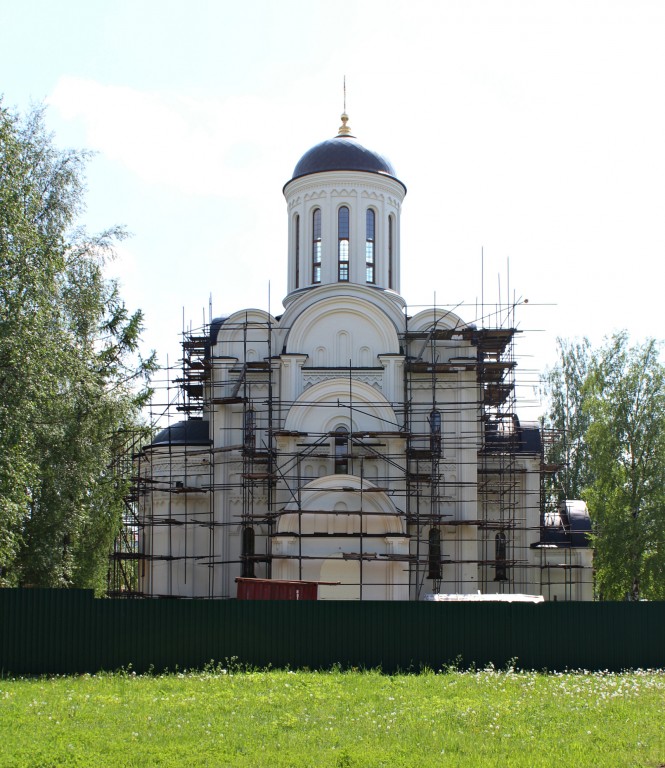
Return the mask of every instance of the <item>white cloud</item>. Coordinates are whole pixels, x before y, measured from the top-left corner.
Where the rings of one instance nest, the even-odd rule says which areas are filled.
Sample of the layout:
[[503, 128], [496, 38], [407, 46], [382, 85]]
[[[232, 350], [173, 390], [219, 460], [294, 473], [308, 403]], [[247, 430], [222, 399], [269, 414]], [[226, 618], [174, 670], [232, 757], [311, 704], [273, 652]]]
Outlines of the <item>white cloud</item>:
[[175, 189], [184, 194], [204, 196], [237, 197], [251, 193], [259, 173], [264, 172], [271, 161], [271, 133], [266, 130], [270, 105], [256, 97], [249, 95], [224, 101], [172, 92], [147, 92], [124, 86], [107, 85], [88, 79], [67, 76], [60, 78], [47, 102], [66, 120], [82, 122], [86, 128], [86, 145], [125, 167], [143, 182]]

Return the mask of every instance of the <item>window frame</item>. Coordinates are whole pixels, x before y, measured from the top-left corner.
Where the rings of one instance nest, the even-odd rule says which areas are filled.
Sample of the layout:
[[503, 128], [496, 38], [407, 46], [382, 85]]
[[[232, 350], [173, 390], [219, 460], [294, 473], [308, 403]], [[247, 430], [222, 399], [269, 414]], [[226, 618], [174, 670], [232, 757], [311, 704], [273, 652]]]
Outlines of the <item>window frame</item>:
[[[338, 208], [337, 215], [337, 227], [338, 243], [337, 248], [338, 282], [349, 282], [350, 276], [350, 210], [347, 205], [343, 205]], [[343, 221], [343, 212], [346, 212], [346, 221]]]
[[296, 213], [294, 220], [294, 254], [295, 266], [294, 273], [295, 289], [299, 289], [300, 277], [300, 215]]
[[503, 582], [508, 581], [507, 568], [507, 548], [508, 544], [506, 534], [502, 531], [498, 531], [495, 536], [495, 572], [494, 581]]
[[390, 290], [394, 290], [394, 217], [391, 213], [388, 218], [388, 287]]
[[256, 416], [256, 411], [250, 407], [245, 410], [243, 417], [243, 446], [246, 451], [252, 451], [256, 450], [256, 425], [257, 421]]
[[[365, 219], [365, 272], [366, 282], [372, 285], [376, 285], [376, 211], [372, 208], [367, 208]], [[370, 235], [370, 217], [371, 219], [371, 238]]]
[[430, 430], [430, 450], [433, 455], [440, 455], [442, 451], [442, 416], [440, 410], [433, 408], [428, 415], [428, 419]]
[[321, 208], [317, 207], [312, 212], [312, 284], [321, 284], [322, 268], [322, 213]]
[[442, 563], [441, 532], [439, 527], [431, 526], [428, 536], [428, 567], [427, 578], [439, 583], [442, 578]]
[[346, 426], [340, 425], [334, 431], [334, 440], [333, 444], [334, 456], [334, 474], [349, 474], [351, 453], [350, 455], [350, 432]]
[[255, 533], [254, 528], [250, 525], [244, 525], [241, 534], [241, 576], [244, 578], [255, 578]]

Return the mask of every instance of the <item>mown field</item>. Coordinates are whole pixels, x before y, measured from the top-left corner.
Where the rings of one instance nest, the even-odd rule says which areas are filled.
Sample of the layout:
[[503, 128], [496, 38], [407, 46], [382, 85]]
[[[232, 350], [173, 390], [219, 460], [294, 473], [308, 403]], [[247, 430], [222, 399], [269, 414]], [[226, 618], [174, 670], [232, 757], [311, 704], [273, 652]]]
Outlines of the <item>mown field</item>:
[[551, 675], [489, 669], [477, 672], [443, 671], [388, 676], [377, 672], [241, 671], [235, 665], [219, 666], [200, 672], [137, 676], [129, 672], [88, 676], [22, 679], [0, 678], [0, 766], [336, 766], [505, 766], [609, 767], [665, 765], [665, 673], [648, 671], [619, 674], [568, 673]]

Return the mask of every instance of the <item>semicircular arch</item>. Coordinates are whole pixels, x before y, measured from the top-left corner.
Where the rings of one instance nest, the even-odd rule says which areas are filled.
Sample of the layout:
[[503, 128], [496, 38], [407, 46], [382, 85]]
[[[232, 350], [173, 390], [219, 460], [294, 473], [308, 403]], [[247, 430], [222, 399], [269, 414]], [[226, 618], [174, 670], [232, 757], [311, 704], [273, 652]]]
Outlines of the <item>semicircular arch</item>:
[[469, 326], [456, 314], [450, 311], [435, 309], [437, 310], [428, 309], [420, 312], [413, 316], [409, 321], [409, 331], [423, 331], [430, 330], [434, 324], [441, 330], [467, 329]]
[[398, 429], [395, 411], [383, 394], [367, 383], [356, 380], [349, 380], [340, 377], [319, 382], [306, 389], [297, 399], [290, 408], [283, 428], [288, 431], [322, 433], [332, 432], [340, 426], [346, 426], [350, 432], [369, 431], [394, 431]]
[[354, 475], [328, 475], [311, 481], [300, 489], [300, 504], [295, 499], [287, 504], [277, 523], [277, 534], [319, 533], [333, 535], [340, 531], [331, 530], [330, 517], [344, 520], [345, 533], [360, 533], [362, 524], [362, 533], [405, 535], [404, 519], [388, 495], [373, 483]]
[[279, 324], [271, 314], [265, 311], [257, 309], [248, 309], [232, 313], [220, 327], [217, 336], [215, 353], [222, 357], [234, 357], [245, 362], [262, 361], [268, 357], [271, 344], [269, 340], [272, 333], [277, 329]]
[[[328, 352], [327, 367], [350, 365], [361, 367], [372, 367], [378, 365], [377, 355], [398, 354], [400, 346], [397, 332], [394, 324], [381, 308], [354, 296], [326, 298], [308, 307], [293, 321], [286, 341], [287, 353], [308, 354], [320, 345], [322, 339], [326, 339]], [[367, 350], [364, 355], [360, 354], [361, 349]]]

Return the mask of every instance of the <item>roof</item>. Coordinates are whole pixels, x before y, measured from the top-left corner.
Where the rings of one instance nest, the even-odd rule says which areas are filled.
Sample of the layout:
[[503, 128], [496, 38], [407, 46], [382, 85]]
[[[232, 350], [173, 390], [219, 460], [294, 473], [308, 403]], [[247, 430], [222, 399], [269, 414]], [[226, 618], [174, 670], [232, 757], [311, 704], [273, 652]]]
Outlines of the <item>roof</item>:
[[208, 421], [202, 420], [191, 419], [173, 424], [158, 433], [152, 442], [150, 447], [165, 445], [211, 445], [211, 441], [209, 435], [209, 425]]
[[[213, 346], [217, 343], [217, 339], [218, 333], [221, 328], [228, 318], [228, 316], [224, 316], [222, 317], [217, 317], [212, 320], [210, 324], [209, 335], [209, 346]], [[208, 355], [210, 351], [208, 348]]]
[[519, 445], [519, 452], [540, 454], [542, 449], [541, 434], [541, 429], [537, 426], [522, 426], [521, 431]]
[[292, 179], [318, 172], [344, 170], [377, 173], [395, 177], [395, 171], [391, 163], [384, 157], [366, 148], [354, 139], [349, 137], [337, 137], [323, 141], [307, 151], [296, 164]]
[[488, 421], [485, 427], [485, 450], [489, 452], [498, 451], [503, 451], [507, 445], [512, 446], [516, 452], [540, 455], [542, 446], [540, 427], [536, 425], [522, 426], [515, 415], [510, 422], [508, 419]]
[[585, 503], [580, 500], [561, 501], [557, 510], [544, 515], [540, 542], [535, 546], [552, 545], [563, 547], [586, 547], [590, 546], [589, 536], [592, 532], [591, 520]]
[[342, 114], [342, 125], [337, 136], [319, 143], [307, 151], [296, 164], [291, 180], [312, 174], [330, 171], [356, 171], [372, 173], [388, 176], [398, 181], [394, 167], [387, 158], [365, 147], [357, 141], [346, 124], [349, 116]]

